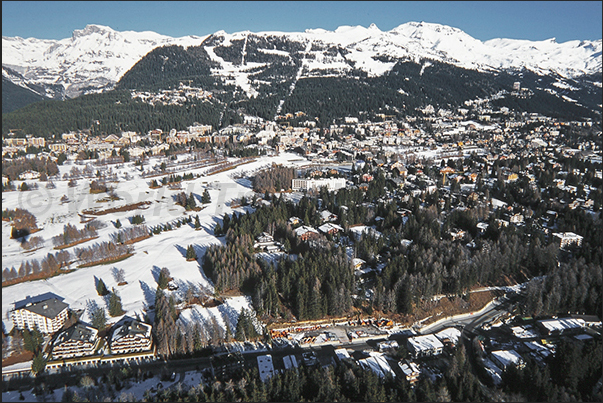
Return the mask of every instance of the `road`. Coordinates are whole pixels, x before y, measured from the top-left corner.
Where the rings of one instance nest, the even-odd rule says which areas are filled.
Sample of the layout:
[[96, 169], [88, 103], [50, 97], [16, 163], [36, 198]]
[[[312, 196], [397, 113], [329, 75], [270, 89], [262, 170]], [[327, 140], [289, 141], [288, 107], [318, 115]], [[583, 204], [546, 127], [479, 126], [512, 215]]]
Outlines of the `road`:
[[[253, 368], [257, 366], [257, 356], [271, 354], [275, 365], [275, 369], [282, 369], [283, 363], [282, 358], [287, 355], [295, 355], [301, 366], [301, 353], [314, 350], [321, 365], [330, 364], [334, 359], [334, 349], [343, 348], [357, 352], [365, 350], [375, 350], [378, 342], [389, 339], [386, 335], [383, 338], [373, 339], [357, 340], [350, 342], [317, 345], [306, 347], [290, 347], [276, 348], [266, 351], [254, 351], [246, 352], [241, 355], [224, 353], [207, 356], [164, 361], [160, 360], [144, 363], [138, 366], [132, 364], [133, 370], [150, 371], [155, 375], [176, 373], [175, 381], [182, 381], [186, 371], [199, 371], [209, 374], [215, 374], [234, 371], [243, 368]], [[447, 327], [463, 326], [462, 337], [466, 345], [471, 361], [475, 362], [470, 344], [471, 337], [475, 328], [492, 321], [511, 311], [521, 296], [517, 294], [499, 298], [477, 312], [445, 318], [419, 329], [421, 334], [435, 333]], [[49, 384], [57, 384], [61, 386], [76, 382], [75, 371], [64, 370], [61, 374], [44, 374], [40, 376]], [[108, 371], [111, 367], [106, 366], [101, 368], [92, 367], [85, 369], [89, 374], [99, 376]], [[32, 382], [32, 378], [21, 378], [10, 382], [18, 384], [22, 387]], [[393, 335], [392, 339], [405, 339]]]
[[515, 302], [517, 302], [517, 296], [513, 295], [498, 298], [487, 305], [481, 310], [476, 312], [452, 316], [444, 318], [438, 321], [420, 328], [419, 333], [424, 334], [436, 333], [445, 328], [461, 326], [466, 330], [471, 331], [485, 323], [493, 321], [498, 317], [510, 311]]

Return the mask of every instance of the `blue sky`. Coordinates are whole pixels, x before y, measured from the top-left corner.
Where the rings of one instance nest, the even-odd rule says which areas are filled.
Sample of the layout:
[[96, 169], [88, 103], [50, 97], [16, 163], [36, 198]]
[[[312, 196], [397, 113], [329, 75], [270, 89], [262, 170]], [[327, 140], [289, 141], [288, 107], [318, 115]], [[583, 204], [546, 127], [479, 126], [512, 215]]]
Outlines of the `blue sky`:
[[61, 39], [70, 37], [73, 30], [83, 28], [88, 24], [105, 25], [119, 31], [152, 31], [175, 37], [190, 35], [202, 36], [221, 30], [230, 33], [247, 30], [255, 32], [268, 31], [299, 32], [311, 27], [333, 30], [342, 25], [359, 25], [367, 27], [374, 22], [383, 32], [410, 21], [423, 21], [453, 26], [482, 41], [500, 37], [518, 39], [541, 40], [556, 38], [558, 42], [601, 39], [602, 23], [602, 1], [531, 1], [485, 1], [481, 2], [447, 1], [406, 2], [374, 1], [300, 1], [231, 1], [227, 2], [121, 1], [45, 1], [39, 2], [2, 1], [2, 36], [34, 37], [41, 39]]

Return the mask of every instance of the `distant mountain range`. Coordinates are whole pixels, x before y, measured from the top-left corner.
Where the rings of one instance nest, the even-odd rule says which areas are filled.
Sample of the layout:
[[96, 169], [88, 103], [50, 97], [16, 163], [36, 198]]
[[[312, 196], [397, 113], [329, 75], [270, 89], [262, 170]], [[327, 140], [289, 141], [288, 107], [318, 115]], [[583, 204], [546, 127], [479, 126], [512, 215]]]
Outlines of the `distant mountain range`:
[[[419, 66], [418, 77], [433, 74], [434, 69], [441, 72], [447, 64], [450, 77], [472, 71], [487, 80], [505, 75], [506, 79], [496, 85], [487, 85], [487, 90], [496, 91], [508, 85], [509, 79], [521, 81], [530, 76], [529, 84], [565, 102], [582, 105], [591, 110], [601, 110], [601, 40], [558, 43], [553, 39], [542, 41], [495, 39], [483, 42], [472, 37], [457, 28], [424, 22], [409, 22], [385, 32], [376, 27], [342, 26], [333, 31], [314, 29], [299, 33], [267, 32], [253, 33], [248, 31], [229, 34], [223, 31], [203, 37], [192, 36], [173, 38], [152, 32], [118, 32], [108, 27], [93, 25], [74, 31], [72, 37], [58, 41], [2, 37], [3, 84], [3, 114], [8, 101], [8, 109], [13, 110], [23, 105], [5, 98], [5, 82], [10, 82], [22, 88], [30, 96], [32, 92], [46, 98], [65, 99], [116, 88], [138, 89], [174, 85], [178, 80], [191, 79], [207, 87], [230, 90], [246, 99], [275, 97], [270, 103], [278, 102], [276, 109], [270, 105], [270, 113], [279, 112], [286, 106], [286, 100], [304, 79], [327, 79], [382, 80], [381, 86], [397, 85], [391, 90], [412, 95], [398, 80], [391, 81], [392, 74], [403, 74], [404, 66]], [[473, 96], [474, 92], [460, 95]]]

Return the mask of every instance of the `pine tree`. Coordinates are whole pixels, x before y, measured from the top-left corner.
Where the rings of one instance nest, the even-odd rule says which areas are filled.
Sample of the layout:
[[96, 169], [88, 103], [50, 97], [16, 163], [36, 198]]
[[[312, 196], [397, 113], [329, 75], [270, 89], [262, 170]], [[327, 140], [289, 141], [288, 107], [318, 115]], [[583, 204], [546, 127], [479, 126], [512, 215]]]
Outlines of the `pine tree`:
[[102, 279], [99, 279], [96, 287], [98, 295], [100, 296], [104, 296], [108, 294], [109, 292], [105, 284]]
[[91, 315], [91, 322], [92, 326], [100, 331], [105, 329], [107, 320], [105, 308], [97, 308]]
[[196, 260], [197, 258], [195, 250], [193, 246], [191, 245], [187, 246], [186, 259], [188, 261]]
[[32, 362], [31, 368], [32, 372], [36, 375], [38, 375], [42, 372], [43, 372], [46, 366], [46, 361], [43, 356], [43, 355], [42, 351], [40, 353], [36, 355]]
[[122, 315], [124, 313], [121, 301], [121, 299], [115, 290], [114, 288], [109, 298], [109, 315], [114, 317]]
[[207, 189], [205, 189], [202, 195], [202, 203], [205, 204], [211, 203], [211, 198], [209, 193]]
[[201, 226], [199, 219], [199, 217], [197, 214], [195, 217], [195, 222], [194, 226], [196, 230], [198, 230], [202, 227]]
[[159, 276], [157, 281], [159, 289], [166, 289], [168, 284], [171, 279], [169, 270], [165, 267], [163, 267], [160, 271]]
[[188, 210], [192, 210], [197, 207], [197, 203], [195, 200], [195, 196], [193, 196], [193, 192], [191, 192], [186, 200], [186, 209]]

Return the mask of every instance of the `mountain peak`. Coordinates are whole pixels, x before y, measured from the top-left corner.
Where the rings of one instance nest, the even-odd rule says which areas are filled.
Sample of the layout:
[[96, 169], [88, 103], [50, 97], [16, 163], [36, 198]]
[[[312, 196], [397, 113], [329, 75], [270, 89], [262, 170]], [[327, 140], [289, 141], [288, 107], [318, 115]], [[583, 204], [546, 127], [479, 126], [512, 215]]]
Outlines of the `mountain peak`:
[[84, 29], [78, 30], [73, 30], [72, 38], [75, 39], [81, 37], [90, 35], [96, 33], [100, 34], [111, 33], [116, 32], [111, 28], [107, 26], [100, 25], [94, 24], [88, 24]]

